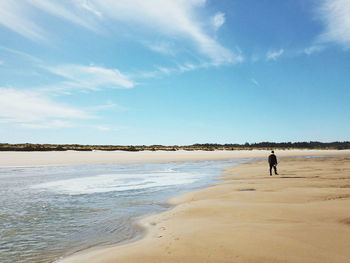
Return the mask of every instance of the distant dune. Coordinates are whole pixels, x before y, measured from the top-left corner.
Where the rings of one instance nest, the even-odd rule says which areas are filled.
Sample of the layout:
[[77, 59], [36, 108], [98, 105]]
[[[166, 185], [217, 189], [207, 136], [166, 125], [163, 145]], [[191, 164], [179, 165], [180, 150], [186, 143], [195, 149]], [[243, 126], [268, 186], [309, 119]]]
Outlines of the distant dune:
[[204, 151], [225, 150], [250, 150], [257, 149], [261, 150], [278, 149], [335, 149], [339, 150], [344, 149], [350, 149], [350, 141], [338, 142], [328, 142], [328, 143], [313, 141], [309, 142], [268, 142], [237, 144], [216, 144], [212, 143], [200, 144], [196, 144], [184, 146], [172, 145], [174, 146], [156, 145], [102, 145], [90, 145], [68, 144], [34, 144], [30, 143], [18, 144], [12, 144], [4, 143], [0, 144], [0, 151], [68, 151], [66, 150], [85, 151], [101, 150], [104, 151], [132, 151], [130, 152], [139, 151], [173, 151], [182, 150], [189, 151], [200, 150]]

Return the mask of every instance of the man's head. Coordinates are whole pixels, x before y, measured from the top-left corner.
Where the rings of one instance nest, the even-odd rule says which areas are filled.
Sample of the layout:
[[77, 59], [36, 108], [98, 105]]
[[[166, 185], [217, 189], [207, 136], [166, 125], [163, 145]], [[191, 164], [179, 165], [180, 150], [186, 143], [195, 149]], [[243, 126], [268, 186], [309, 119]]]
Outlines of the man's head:
[[272, 154], [274, 154], [274, 151], [271, 151]]

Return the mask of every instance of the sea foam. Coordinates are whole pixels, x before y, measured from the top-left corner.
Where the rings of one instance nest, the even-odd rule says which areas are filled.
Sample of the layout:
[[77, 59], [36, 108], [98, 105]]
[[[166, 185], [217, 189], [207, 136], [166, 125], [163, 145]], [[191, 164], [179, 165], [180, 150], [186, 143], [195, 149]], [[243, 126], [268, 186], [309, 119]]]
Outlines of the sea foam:
[[100, 193], [118, 191], [140, 190], [149, 188], [170, 186], [195, 183], [199, 179], [199, 175], [197, 174], [170, 171], [170, 172], [147, 173], [127, 174], [105, 174], [83, 177], [61, 180], [54, 181], [33, 185], [32, 188], [45, 190], [61, 194], [76, 195]]

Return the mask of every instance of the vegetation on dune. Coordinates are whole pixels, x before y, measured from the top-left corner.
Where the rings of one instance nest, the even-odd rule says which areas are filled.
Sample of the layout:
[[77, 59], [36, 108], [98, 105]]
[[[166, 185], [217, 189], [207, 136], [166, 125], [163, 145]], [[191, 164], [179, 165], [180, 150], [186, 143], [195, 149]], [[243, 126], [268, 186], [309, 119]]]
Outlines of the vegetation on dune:
[[157, 151], [161, 150], [166, 151], [171, 151], [184, 150], [188, 151], [201, 150], [207, 151], [224, 150], [247, 150], [260, 149], [264, 150], [277, 149], [335, 149], [339, 150], [344, 149], [350, 149], [350, 141], [338, 142], [328, 142], [328, 143], [313, 141], [308, 142], [262, 142], [256, 143], [234, 144], [215, 144], [211, 143], [182, 146], [172, 145], [174, 146], [154, 145], [147, 146], [145, 145], [131, 145], [127, 146], [115, 145], [89, 145], [67, 144], [57, 145], [59, 144], [33, 144], [29, 143], [21, 144], [16, 144], [0, 143], [0, 151], [65, 151], [69, 150], [82, 151], [91, 151], [95, 150], [110, 151], [128, 151], [132, 152], [149, 150], [147, 151]]

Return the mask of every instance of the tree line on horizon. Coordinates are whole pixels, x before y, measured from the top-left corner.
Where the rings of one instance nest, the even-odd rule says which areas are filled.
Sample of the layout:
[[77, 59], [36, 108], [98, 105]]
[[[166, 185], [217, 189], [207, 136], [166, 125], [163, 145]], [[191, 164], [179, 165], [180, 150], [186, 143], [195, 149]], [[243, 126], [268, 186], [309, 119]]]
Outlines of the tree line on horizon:
[[123, 151], [160, 151], [158, 150], [169, 151], [185, 150], [187, 151], [202, 150], [206, 151], [225, 150], [251, 150], [258, 149], [262, 150], [281, 149], [335, 149], [337, 150], [350, 149], [350, 141], [321, 142], [315, 141], [311, 141], [307, 142], [263, 142], [255, 143], [235, 144], [218, 144], [214, 143], [196, 144], [184, 146], [172, 145], [174, 146], [156, 145], [129, 145], [125, 146], [119, 145], [90, 145], [68, 144], [31, 144], [33, 143], [16, 144], [0, 143], [0, 151], [66, 151], [70, 150], [79, 151], [92, 151], [96, 150], [107, 151], [114, 151], [118, 150]]

